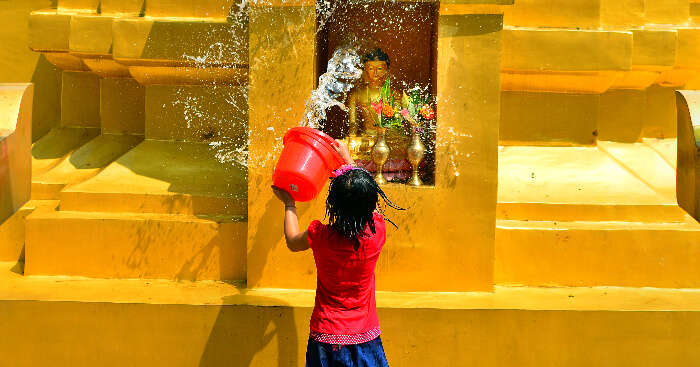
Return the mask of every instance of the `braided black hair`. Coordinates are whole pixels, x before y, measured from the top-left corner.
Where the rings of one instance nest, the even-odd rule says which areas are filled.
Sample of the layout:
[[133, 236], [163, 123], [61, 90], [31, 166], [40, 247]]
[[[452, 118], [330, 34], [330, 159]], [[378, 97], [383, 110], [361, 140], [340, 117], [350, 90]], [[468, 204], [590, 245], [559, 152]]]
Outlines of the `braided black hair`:
[[329, 192], [326, 202], [326, 215], [329, 219], [329, 226], [352, 242], [354, 250], [358, 250], [360, 245], [359, 238], [370, 236], [365, 230], [368, 225], [372, 235], [376, 233], [373, 217], [373, 213], [376, 208], [387, 221], [397, 228], [396, 224], [387, 218], [378, 204], [380, 196], [389, 207], [399, 210], [405, 210], [391, 202], [369, 172], [363, 169], [352, 169], [337, 177], [332, 180], [329, 188]]

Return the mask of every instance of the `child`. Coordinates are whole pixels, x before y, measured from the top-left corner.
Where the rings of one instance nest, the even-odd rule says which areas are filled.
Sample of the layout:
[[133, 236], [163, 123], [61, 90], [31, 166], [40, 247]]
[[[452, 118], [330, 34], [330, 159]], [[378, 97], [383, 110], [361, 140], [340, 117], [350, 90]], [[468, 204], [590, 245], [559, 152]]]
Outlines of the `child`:
[[285, 191], [273, 186], [274, 193], [285, 205], [284, 233], [288, 248], [293, 251], [312, 249], [317, 269], [317, 282], [315, 306], [310, 321], [310, 334], [306, 354], [307, 366], [388, 366], [380, 337], [380, 330], [376, 310], [374, 268], [386, 238], [385, 219], [378, 204], [380, 196], [390, 207], [402, 210], [390, 202], [368, 171], [355, 167], [346, 145], [341, 142], [338, 151], [348, 164], [334, 172], [326, 202], [326, 214], [330, 222], [327, 226], [315, 219], [306, 230], [300, 232], [294, 199]]

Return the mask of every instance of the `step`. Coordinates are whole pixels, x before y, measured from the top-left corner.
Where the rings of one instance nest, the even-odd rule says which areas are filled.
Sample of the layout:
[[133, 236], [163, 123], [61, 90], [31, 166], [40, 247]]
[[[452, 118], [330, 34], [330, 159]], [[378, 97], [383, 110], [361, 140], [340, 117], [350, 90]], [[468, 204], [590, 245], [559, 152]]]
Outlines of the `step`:
[[601, 97], [596, 94], [577, 94], [507, 91], [502, 91], [501, 96], [499, 138], [500, 144], [505, 145], [582, 146], [590, 146], [595, 144], [598, 125], [598, 113]]
[[518, 2], [516, 1], [514, 5], [506, 10], [504, 17], [504, 24], [511, 26], [540, 27], [555, 27], [570, 28], [596, 29], [601, 26], [601, 3], [609, 2], [614, 0], [595, 0], [591, 1], [563, 0], [525, 0]]
[[496, 229], [495, 262], [495, 280], [497, 284], [515, 284], [531, 286], [615, 286], [681, 288], [700, 288], [700, 224], [688, 216], [686, 223], [585, 222], [520, 221], [512, 220], [498, 220]]
[[[22, 366], [46, 365], [49, 360], [52, 366], [98, 365], [105, 366], [143, 366], [151, 364], [217, 366], [303, 366], [308, 335], [308, 322], [314, 301], [314, 291], [290, 289], [245, 289], [239, 283], [77, 279], [66, 277], [24, 277], [8, 270], [14, 263], [2, 263], [0, 277], [0, 315], [4, 316], [0, 329], [3, 334], [20, 336], [0, 343], [0, 354]], [[494, 293], [470, 292], [376, 292], [384, 346], [391, 366], [461, 366], [474, 365], [497, 366], [684, 366], [700, 360], [700, 311], [700, 291], [683, 289], [625, 288], [619, 287], [563, 288], [511, 287], [496, 286]], [[435, 333], [445, 336], [436, 341]]]
[[[248, 63], [248, 29], [220, 18], [194, 18], [160, 17], [161, 13], [152, 16], [116, 18], [113, 24], [113, 57], [126, 65], [155, 66], [193, 66], [196, 60], [201, 60], [212, 67], [244, 68]], [[164, 6], [148, 3], [146, 11], [158, 11], [153, 8]], [[173, 8], [172, 3], [167, 3], [168, 7]], [[155, 4], [164, 0], [155, 0]]]
[[632, 70], [633, 32], [600, 30], [583, 30], [563, 28], [539, 28], [506, 26], [503, 30], [502, 67], [501, 79], [502, 91], [517, 91], [600, 94], [606, 91], [612, 86], [621, 71]]
[[677, 139], [667, 139], [647, 138], [643, 138], [642, 140], [644, 144], [648, 146], [652, 149], [675, 170], [677, 167]]
[[517, 0], [512, 7], [508, 7], [505, 13], [504, 20], [505, 25], [549, 28], [553, 27], [594, 29], [603, 28], [607, 29], [614, 28], [636, 28], [644, 25], [645, 0], [629, 0], [625, 1], [615, 0], [523, 0], [519, 2]]
[[114, 16], [138, 16], [143, 15], [142, 12], [144, 5], [144, 0], [101, 0], [100, 5], [101, 15]]
[[666, 24], [688, 24], [690, 7], [688, 0], [645, 0], [645, 16], [647, 23]]
[[233, 0], [209, 0], [187, 1], [181, 2], [174, 6], [172, 2], [168, 0], [150, 0], [145, 3], [145, 15], [151, 17], [173, 17], [196, 18], [211, 18], [224, 20], [228, 17], [230, 13], [238, 9], [241, 5], [237, 2]]
[[676, 29], [672, 28], [659, 28], [649, 27], [642, 29], [631, 29], [633, 36], [633, 44], [631, 65], [631, 70], [621, 73], [611, 88], [615, 90], [637, 90], [642, 91], [658, 81], [663, 72], [671, 70], [676, 62], [676, 56], [678, 37], [678, 33]]
[[32, 149], [32, 177], [37, 176], [56, 166], [70, 155], [70, 153], [100, 134], [100, 128], [62, 127], [53, 128], [53, 129], [33, 144]]
[[16, 261], [24, 259], [25, 229], [25, 218], [37, 209], [50, 211], [55, 210], [59, 203], [57, 200], [30, 200], [11, 216], [0, 223], [0, 261]]
[[77, 212], [61, 210], [49, 212], [35, 212], [26, 218], [25, 275], [68, 275], [98, 278], [155, 278], [185, 280], [245, 280], [245, 268], [247, 223], [243, 217], [229, 216], [207, 217], [202, 216], [131, 213]]
[[61, 210], [76, 211], [184, 214], [247, 215], [247, 169], [240, 164], [232, 162], [222, 163], [216, 157], [216, 150], [206, 144], [168, 141], [145, 140], [112, 163], [94, 177], [65, 189], [60, 192]]
[[653, 86], [643, 90], [612, 90], [602, 94], [576, 94], [516, 91], [502, 91], [501, 96], [499, 131], [500, 145], [517, 146], [593, 146], [602, 141], [613, 141], [625, 143], [641, 143], [646, 138], [654, 138], [675, 143], [677, 119], [676, 114], [675, 89]]
[[134, 147], [143, 140], [143, 136], [125, 135], [117, 135], [103, 134], [86, 143], [68, 155], [68, 157], [49, 170], [32, 178], [32, 198], [37, 199], [57, 199], [60, 191], [69, 185], [81, 182], [97, 174], [110, 163]]
[[[685, 8], [686, 13], [684, 22], [674, 23], [667, 23], [660, 21], [656, 23], [665, 23], [664, 25], [649, 27], [646, 28], [674, 28], [677, 30], [678, 38], [676, 49], [674, 68], [663, 73], [657, 82], [658, 84], [679, 89], [692, 80], [700, 66], [699, 55], [697, 45], [700, 40], [700, 28], [691, 26], [690, 27], [685, 24], [688, 20], [687, 12], [689, 7], [686, 0], [672, 0], [675, 2], [686, 2], [681, 8]], [[663, 3], [668, 0], [653, 0], [658, 3]], [[684, 89], [695, 89], [697, 88], [688, 86]], [[677, 24], [681, 26], [668, 25], [670, 24]]]
[[[112, 24], [113, 42], [112, 55], [120, 64], [128, 66], [130, 74], [143, 85], [168, 84], [200, 84], [204, 83], [216, 86], [229, 85], [243, 85], [247, 83], [248, 45], [248, 21], [229, 22], [219, 16], [224, 14], [220, 1], [205, 0], [212, 5], [218, 6], [220, 15], [209, 13], [214, 17], [196, 18], [179, 17], [188, 12], [185, 8], [207, 10], [199, 7], [201, 2], [175, 5], [171, 2], [157, 0], [146, 2], [146, 17], [128, 17], [116, 18]], [[164, 9], [170, 9], [171, 13], [168, 17], [162, 17]]]
[[639, 205], [629, 204], [598, 204], [576, 203], [549, 203], [527, 202], [498, 202], [497, 207], [497, 218], [505, 220], [542, 221], [554, 220], [563, 221], [618, 221], [651, 222], [658, 221], [670, 223], [680, 223], [684, 221], [686, 213], [676, 204]]
[[499, 149], [498, 218], [512, 220], [578, 221], [685, 222], [685, 213], [678, 205], [675, 196], [675, 167], [663, 151], [669, 146], [668, 142], [656, 142], [651, 145], [646, 142], [624, 143], [600, 142], [595, 147], [561, 147], [505, 146]]
[[690, 0], [690, 14], [692, 21], [694, 24], [698, 24], [698, 22], [700, 19], [700, 2], [696, 0]]
[[145, 89], [145, 135], [147, 139], [162, 140], [170, 140], [194, 142], [224, 142], [229, 145], [240, 146], [245, 145], [248, 135], [248, 111], [247, 88], [238, 86], [184, 85], [147, 85]]

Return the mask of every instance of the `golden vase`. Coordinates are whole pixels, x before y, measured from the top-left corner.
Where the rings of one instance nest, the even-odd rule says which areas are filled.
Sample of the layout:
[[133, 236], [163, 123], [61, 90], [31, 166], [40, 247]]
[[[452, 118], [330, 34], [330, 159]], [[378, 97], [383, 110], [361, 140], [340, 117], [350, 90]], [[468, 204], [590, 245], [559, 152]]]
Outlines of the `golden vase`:
[[411, 163], [412, 167], [412, 176], [406, 185], [413, 186], [422, 186], [423, 184], [419, 176], [419, 165], [423, 158], [425, 153], [425, 147], [420, 138], [420, 134], [418, 132], [416, 128], [413, 128], [413, 132], [410, 144], [407, 149], [407, 160]]
[[390, 149], [386, 142], [385, 135], [385, 128], [378, 128], [376, 140], [371, 153], [372, 159], [376, 166], [377, 170], [375, 176], [375, 181], [379, 184], [386, 184], [387, 182], [383, 174], [384, 166], [388, 159], [390, 151]]

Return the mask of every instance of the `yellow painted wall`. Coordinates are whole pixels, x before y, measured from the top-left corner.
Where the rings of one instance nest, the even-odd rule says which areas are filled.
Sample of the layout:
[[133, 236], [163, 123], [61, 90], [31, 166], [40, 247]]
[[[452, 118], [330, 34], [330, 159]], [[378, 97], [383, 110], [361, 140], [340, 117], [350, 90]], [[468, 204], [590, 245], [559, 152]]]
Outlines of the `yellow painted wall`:
[[30, 198], [31, 180], [31, 133], [33, 86], [27, 83], [20, 84], [0, 84], [0, 223], [8, 218], [20, 208]]
[[[493, 285], [493, 251], [495, 220], [500, 69], [502, 14], [439, 15], [438, 26], [437, 86], [439, 95], [445, 96], [438, 104], [436, 183], [434, 187], [413, 188], [402, 185], [386, 185], [384, 190], [393, 201], [409, 209], [405, 212], [387, 211], [389, 217], [401, 226], [398, 230], [389, 229], [387, 243], [377, 265], [377, 285], [380, 290], [437, 291], [491, 290]], [[248, 186], [248, 287], [315, 288], [314, 262], [309, 253], [293, 254], [285, 247], [282, 234], [282, 206], [272, 195], [270, 187], [277, 152], [281, 150], [281, 137], [288, 128], [299, 125], [304, 104], [314, 84], [314, 9], [309, 7], [270, 7], [258, 9], [254, 7], [250, 22], [250, 150]], [[312, 203], [299, 205], [301, 227], [307, 226], [313, 219], [323, 219], [325, 190]]]
[[31, 82], [36, 84], [34, 97], [33, 112], [33, 141], [44, 135], [53, 126], [57, 124], [60, 118], [60, 72], [41, 55], [30, 50], [29, 46], [28, 18], [31, 11], [55, 6], [56, 0], [8, 0], [0, 2], [0, 18], [4, 24], [0, 36], [0, 83], [14, 83]]
[[[239, 305], [216, 306], [160, 304], [2, 301], [0, 306], [0, 332], [7, 337], [0, 344], [0, 355], [13, 366], [45, 366], [47, 360], [54, 367], [108, 366], [304, 366], [310, 307], [262, 307]], [[456, 310], [419, 308], [397, 309], [379, 308], [379, 317], [382, 322], [382, 341], [391, 366], [511, 366], [530, 367], [553, 366], [581, 367], [646, 366], [687, 366], [700, 359], [700, 333], [700, 312], [690, 312], [485, 310]]]

